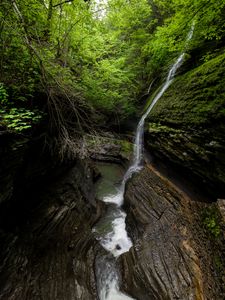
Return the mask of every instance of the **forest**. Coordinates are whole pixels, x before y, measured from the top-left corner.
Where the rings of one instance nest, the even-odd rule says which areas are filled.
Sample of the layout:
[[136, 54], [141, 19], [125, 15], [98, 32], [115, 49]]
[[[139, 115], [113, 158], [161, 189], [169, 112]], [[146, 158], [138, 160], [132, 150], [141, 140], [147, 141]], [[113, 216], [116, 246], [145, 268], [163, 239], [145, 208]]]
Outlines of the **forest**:
[[0, 300], [132, 300], [223, 300], [225, 296], [224, 249], [225, 233], [225, 0], [0, 0]]
[[0, 8], [1, 20], [0, 33], [1, 39], [0, 58], [0, 73], [1, 129], [28, 134], [45, 118], [50, 126], [61, 143], [70, 145], [70, 140], [80, 136], [83, 131], [94, 131], [116, 122], [120, 122], [136, 113], [139, 106], [138, 102], [147, 91], [152, 81], [155, 86], [164, 79], [165, 73], [179, 52], [185, 48], [185, 38], [193, 24], [195, 24], [194, 37], [188, 45], [188, 53], [198, 51], [197, 65], [207, 61], [215, 55], [215, 51], [222, 51], [224, 35], [224, 1], [202, 0], [194, 1], [172, 0], [131, 1], [117, 0], [102, 2], [76, 0], [72, 1], [36, 1], [32, 0], [14, 1], [1, 0]]

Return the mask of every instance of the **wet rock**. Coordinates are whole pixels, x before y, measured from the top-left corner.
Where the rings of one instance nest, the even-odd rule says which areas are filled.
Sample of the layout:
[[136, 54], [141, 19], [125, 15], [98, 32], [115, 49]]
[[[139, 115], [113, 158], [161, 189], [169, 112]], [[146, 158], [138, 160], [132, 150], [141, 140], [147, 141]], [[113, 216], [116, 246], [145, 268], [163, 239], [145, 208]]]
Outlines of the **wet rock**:
[[12, 197], [14, 191], [15, 183], [15, 177], [17, 173], [20, 169], [23, 162], [24, 154], [27, 149], [28, 139], [6, 132], [0, 135], [0, 204], [4, 202], [8, 202]]
[[113, 135], [114, 134], [110, 133], [109, 132], [107, 136], [106, 132], [104, 136], [100, 136], [86, 135], [84, 138], [84, 142], [86, 151], [88, 152], [88, 156], [95, 160], [101, 161], [104, 162], [121, 163], [122, 161], [126, 161], [131, 159], [133, 148], [133, 144], [126, 139], [122, 139], [121, 136]]
[[35, 299], [78, 300], [92, 300], [97, 299], [94, 269], [94, 259], [96, 255], [96, 243], [91, 230], [93, 224], [97, 221], [102, 209], [99, 205], [86, 197], [92, 192], [93, 185], [91, 176], [83, 176], [90, 167], [85, 163], [80, 162], [56, 180], [46, 186], [40, 186], [29, 195], [27, 201], [33, 198], [34, 202], [38, 199], [39, 204], [31, 209], [24, 218], [24, 221], [18, 224], [17, 227], [5, 228], [0, 231], [0, 299], [13, 299], [18, 300], [27, 299], [31, 300]]
[[[188, 177], [193, 179], [196, 183], [216, 198], [224, 194], [225, 178], [225, 159], [224, 154], [225, 148], [224, 141], [220, 141], [221, 148], [217, 148], [216, 145], [207, 146], [207, 142], [211, 141], [211, 135], [215, 135], [214, 129], [210, 130], [200, 128], [197, 130], [192, 130], [188, 128], [182, 129], [174, 129], [173, 126], [163, 126], [159, 124], [150, 123], [148, 132], [146, 135], [146, 143], [152, 154], [159, 158], [161, 160], [173, 163], [173, 167], [177, 165], [180, 169], [179, 172], [186, 173]], [[223, 129], [218, 128], [218, 132]]]
[[130, 252], [124, 254], [121, 258], [123, 266], [123, 287], [125, 291], [136, 299], [140, 300], [179, 299], [183, 300], [202, 299], [214, 300], [221, 299], [220, 292], [217, 281], [214, 277], [215, 267], [211, 271], [213, 255], [210, 251], [210, 247], [206, 247], [203, 236], [199, 236], [202, 231], [200, 220], [197, 216], [199, 209], [203, 209], [203, 203], [190, 198], [178, 189], [170, 182], [164, 178], [151, 167], [148, 167], [143, 170], [129, 182], [126, 193], [127, 228], [134, 245]]
[[[24, 137], [23, 135], [7, 132], [4, 134], [0, 134], [0, 214], [2, 210], [3, 206], [14, 206], [12, 207], [20, 206], [20, 202], [23, 202], [24, 195], [34, 188], [39, 184], [41, 185], [56, 178], [68, 169], [73, 163], [71, 160], [60, 161], [57, 155], [53, 155], [50, 150], [46, 145], [45, 135], [41, 135], [34, 137]], [[32, 206], [33, 204], [32, 199], [28, 204]], [[1, 214], [0, 216], [0, 224], [2, 219]]]
[[118, 244], [117, 243], [116, 248], [117, 250], [121, 250], [121, 246]]
[[218, 199], [217, 201], [217, 205], [223, 220], [225, 223], [225, 199]]
[[[99, 259], [106, 255], [105, 251], [95, 239], [92, 229], [98, 221], [104, 209], [104, 204], [95, 200], [93, 182], [100, 176], [98, 170], [93, 170], [88, 161], [76, 161], [73, 168], [60, 169], [57, 174], [49, 182], [37, 181], [33, 189], [23, 190], [24, 202], [20, 202], [16, 209], [7, 211], [5, 219], [9, 218], [9, 224], [16, 215], [21, 215], [20, 222], [16, 222], [13, 226], [4, 226], [0, 228], [0, 299], [21, 300], [25, 299], [64, 300], [98, 300], [96, 283], [98, 275], [95, 268]], [[148, 167], [129, 181], [126, 194], [127, 225], [130, 236], [134, 243], [133, 248], [116, 261], [122, 272], [122, 289], [138, 300], [174, 299], [189, 300], [193, 299], [222, 300], [223, 295], [215, 281], [219, 279], [212, 262], [213, 256], [206, 246], [210, 249], [210, 245], [199, 227], [199, 213], [203, 208], [203, 203], [198, 204], [177, 190], [172, 184], [153, 169]], [[29, 166], [23, 174], [37, 174], [42, 168], [35, 167], [32, 173]], [[120, 250], [119, 244], [115, 247]]]
[[187, 173], [190, 178], [194, 176], [194, 180], [214, 196], [214, 202], [218, 198], [223, 198], [225, 193], [225, 125], [224, 127], [225, 113], [224, 109], [225, 101], [225, 57], [224, 53], [220, 53], [207, 62], [201, 61], [198, 66], [189, 70], [184, 74], [178, 75], [168, 89], [155, 105], [148, 118], [149, 123], [146, 122], [146, 144], [152, 154], [167, 162], [169, 161], [182, 168], [182, 173]]

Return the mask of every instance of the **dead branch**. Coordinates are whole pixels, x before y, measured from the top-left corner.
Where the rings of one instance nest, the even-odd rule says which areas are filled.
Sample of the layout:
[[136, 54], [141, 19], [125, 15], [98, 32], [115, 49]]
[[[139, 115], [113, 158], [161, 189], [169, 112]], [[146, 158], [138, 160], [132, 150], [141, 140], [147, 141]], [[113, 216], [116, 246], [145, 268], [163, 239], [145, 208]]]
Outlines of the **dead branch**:
[[66, 0], [64, 1], [59, 3], [52, 6], [53, 7], [61, 6], [62, 5], [66, 3], [70, 3], [74, 1], [75, 0]]
[[[90, 116], [87, 112], [87, 104], [81, 96], [68, 86], [60, 82], [57, 78], [51, 74], [43, 63], [41, 56], [33, 45], [32, 40], [29, 36], [24, 18], [17, 5], [16, 0], [11, 0], [15, 12], [19, 20], [24, 33], [24, 37], [25, 43], [30, 51], [35, 54], [40, 64], [42, 75], [41, 82], [48, 97], [48, 110], [50, 118], [50, 125], [52, 130], [58, 134], [55, 137], [55, 147], [54, 151], [57, 150], [62, 160], [67, 156], [81, 155], [83, 142], [82, 137], [84, 131], [92, 132], [93, 120], [90, 120]], [[88, 110], [90, 110], [89, 106]]]

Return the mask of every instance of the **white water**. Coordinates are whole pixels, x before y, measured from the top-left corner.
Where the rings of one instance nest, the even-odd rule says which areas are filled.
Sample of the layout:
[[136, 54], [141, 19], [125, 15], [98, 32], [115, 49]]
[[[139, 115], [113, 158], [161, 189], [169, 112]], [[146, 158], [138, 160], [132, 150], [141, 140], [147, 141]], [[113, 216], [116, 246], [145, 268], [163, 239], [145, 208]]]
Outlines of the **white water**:
[[[171, 84], [178, 69], [182, 64], [184, 59], [185, 53], [183, 52], [178, 58], [169, 71], [166, 80], [161, 89], [155, 97], [145, 113], [142, 116], [137, 126], [135, 137], [133, 160], [131, 165], [125, 174], [122, 182], [116, 193], [111, 195], [107, 195], [102, 199], [105, 203], [109, 203], [113, 208], [113, 213], [109, 211], [97, 227], [102, 225], [104, 228], [104, 225], [110, 224], [110, 230], [98, 238], [102, 247], [112, 254], [114, 257], [118, 257], [122, 254], [129, 251], [132, 245], [131, 241], [127, 234], [125, 221], [126, 215], [121, 209], [124, 199], [125, 186], [128, 179], [142, 168], [143, 150], [143, 137], [145, 120], [157, 102], [162, 96]], [[115, 266], [116, 264], [115, 260], [111, 261], [106, 255], [102, 260], [105, 261], [101, 264], [97, 264], [98, 289], [100, 300], [131, 300], [132, 298], [120, 292], [119, 287], [119, 276]], [[192, 38], [194, 30], [194, 23], [187, 37], [186, 44]], [[99, 230], [95, 227], [93, 231], [97, 232]]]
[[110, 205], [105, 215], [99, 222], [93, 230], [96, 234], [100, 233], [98, 239], [103, 248], [109, 252], [115, 257], [117, 257], [126, 252], [131, 248], [132, 244], [130, 239], [127, 234], [125, 221], [126, 217], [126, 213], [122, 209], [116, 205]]
[[119, 290], [119, 280], [120, 282], [119, 274], [117, 271], [116, 265], [115, 263], [115, 259], [109, 256], [110, 255], [107, 255], [103, 256], [99, 256], [96, 261], [97, 269], [96, 275], [97, 279], [98, 293], [100, 300], [134, 300], [134, 299], [127, 295], [126, 295]]

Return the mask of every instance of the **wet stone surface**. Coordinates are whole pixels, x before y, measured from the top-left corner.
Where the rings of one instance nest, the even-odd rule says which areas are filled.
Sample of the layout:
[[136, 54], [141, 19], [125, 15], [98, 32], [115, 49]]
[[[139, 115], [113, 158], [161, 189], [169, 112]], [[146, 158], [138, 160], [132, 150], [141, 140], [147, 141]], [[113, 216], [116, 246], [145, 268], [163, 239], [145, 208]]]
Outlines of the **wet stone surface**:
[[[200, 213], [208, 204], [189, 198], [166, 179], [159, 174], [151, 167], [144, 168], [139, 174], [135, 174], [129, 182], [126, 190], [124, 210], [127, 215], [126, 221], [128, 233], [132, 240], [133, 246], [129, 252], [122, 254], [116, 261], [112, 255], [108, 260], [109, 254], [96, 239], [93, 229], [107, 212], [103, 203], [94, 199], [93, 175], [91, 168], [84, 164], [76, 166], [45, 188], [35, 191], [30, 195], [30, 199], [38, 198], [40, 204], [30, 212], [18, 226], [1, 228], [0, 233], [0, 299], [5, 300], [93, 300], [98, 299], [98, 281], [108, 281], [109, 276], [105, 278], [101, 268], [108, 268], [118, 274], [120, 285], [121, 296], [128, 295], [137, 300], [176, 300], [220, 300], [224, 299], [221, 289], [221, 283], [213, 264], [213, 257], [208, 238], [204, 234], [200, 225]], [[120, 243], [116, 243], [116, 251], [120, 251]]]
[[191, 199], [185, 194], [179, 190], [170, 182], [159, 174], [150, 166], [144, 169], [131, 180], [128, 184], [127, 191], [125, 197], [125, 203], [127, 214], [127, 224], [128, 232], [133, 241], [134, 246], [129, 253], [125, 253], [121, 260], [123, 267], [123, 289], [138, 300], [160, 300], [170, 299], [195, 300], [212, 299], [216, 300], [223, 299], [224, 295], [221, 289], [222, 285], [215, 273], [212, 260], [213, 256], [213, 251], [202, 233], [200, 211], [209, 205], [198, 201], [198, 199]]
[[90, 174], [90, 169], [77, 165], [55, 182], [44, 189], [29, 196], [39, 198], [40, 205], [31, 212], [26, 221], [14, 228], [5, 228], [0, 230], [0, 299], [24, 300], [39, 299], [71, 300], [88, 299], [92, 300], [97, 298], [94, 268], [94, 262], [96, 242], [91, 231], [92, 226], [100, 214], [101, 209], [101, 205], [87, 199], [84, 195], [89, 195], [91, 191], [93, 196], [93, 186], [91, 180], [91, 175], [83, 177], [83, 173]]

